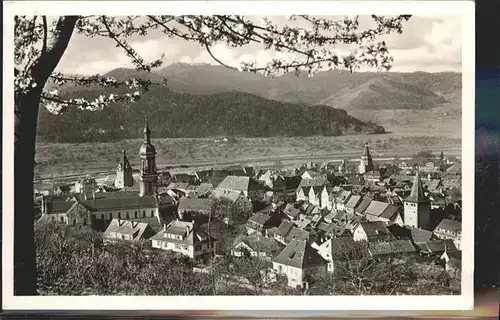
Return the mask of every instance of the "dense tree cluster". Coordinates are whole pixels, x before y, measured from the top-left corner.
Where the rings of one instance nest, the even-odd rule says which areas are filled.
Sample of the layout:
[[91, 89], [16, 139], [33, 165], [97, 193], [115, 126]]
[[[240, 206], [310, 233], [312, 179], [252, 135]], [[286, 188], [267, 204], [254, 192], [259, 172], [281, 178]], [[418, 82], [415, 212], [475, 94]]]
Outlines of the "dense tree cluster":
[[[241, 92], [232, 92], [201, 96], [174, 93], [165, 88], [157, 88], [152, 90], [139, 101], [128, 104], [114, 104], [102, 110], [92, 112], [73, 109], [61, 115], [54, 115], [42, 109], [40, 114], [38, 135], [48, 142], [82, 142], [105, 141], [127, 138], [136, 138], [142, 135], [144, 113], [148, 113], [154, 138], [165, 138], [224, 136], [268, 137], [273, 136], [310, 136], [315, 135], [336, 136], [348, 133], [384, 133], [384, 128], [372, 123], [368, 124], [348, 115], [345, 111], [325, 106], [308, 107], [303, 105], [284, 103]], [[102, 90], [88, 90], [77, 94], [90, 98], [102, 92]]]
[[200, 267], [187, 258], [171, 252], [153, 249], [147, 244], [134, 244], [127, 242], [104, 244], [100, 235], [88, 230], [77, 230], [64, 226], [59, 226], [49, 223], [37, 224], [35, 231], [38, 293], [42, 295], [260, 295], [366, 295], [381, 294], [385, 295], [404, 294], [457, 294], [460, 290], [455, 286], [459, 279], [452, 278], [445, 272], [427, 272], [418, 270], [420, 264], [418, 259], [391, 256], [375, 258], [362, 254], [366, 249], [366, 244], [360, 243], [348, 251], [335, 257], [335, 271], [324, 278], [313, 273], [307, 280], [312, 284], [308, 290], [300, 290], [288, 287], [283, 276], [278, 275], [276, 282], [269, 282], [272, 264], [268, 261], [249, 257], [236, 258], [227, 253], [213, 260], [212, 268], [202, 272], [195, 272], [193, 267]]

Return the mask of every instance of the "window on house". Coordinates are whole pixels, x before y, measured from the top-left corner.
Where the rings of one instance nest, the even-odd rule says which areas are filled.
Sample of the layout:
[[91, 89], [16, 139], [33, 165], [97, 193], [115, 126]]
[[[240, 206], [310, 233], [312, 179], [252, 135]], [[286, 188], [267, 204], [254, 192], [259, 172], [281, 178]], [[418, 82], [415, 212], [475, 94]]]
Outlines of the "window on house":
[[60, 219], [61, 222], [64, 222], [64, 217], [61, 216]]
[[134, 216], [136, 219], [138, 216], [138, 215], [137, 211], [135, 211]]
[[76, 219], [73, 219], [73, 225], [76, 225]]
[[155, 216], [154, 215], [154, 210], [151, 210], [151, 217]]
[[128, 220], [129, 216], [129, 213], [127, 211], [126, 213], [126, 217]]
[[144, 209], [143, 213], [143, 217], [146, 217], [146, 211]]
[[118, 219], [121, 219], [121, 212], [118, 212]]

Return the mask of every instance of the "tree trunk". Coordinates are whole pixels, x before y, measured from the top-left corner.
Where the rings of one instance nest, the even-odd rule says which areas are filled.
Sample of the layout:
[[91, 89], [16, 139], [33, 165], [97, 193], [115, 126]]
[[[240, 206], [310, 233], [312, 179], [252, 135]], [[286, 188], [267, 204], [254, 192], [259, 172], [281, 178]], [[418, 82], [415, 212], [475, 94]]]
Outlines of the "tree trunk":
[[25, 94], [16, 96], [14, 110], [15, 121], [14, 162], [14, 295], [36, 295], [36, 264], [34, 238], [34, 214], [33, 191], [33, 181], [34, 175], [33, 171], [35, 158], [35, 146], [38, 110], [41, 88], [35, 88]]
[[[37, 295], [36, 260], [34, 238], [34, 217], [33, 186], [37, 124], [39, 105], [43, 88], [49, 77], [59, 62], [66, 49], [79, 16], [63, 16], [58, 19], [55, 27], [51, 33], [50, 41], [45, 44], [40, 56], [33, 64], [29, 73], [32, 77], [36, 86], [28, 89], [24, 92], [15, 92], [14, 113], [15, 118], [14, 167], [14, 295]], [[45, 36], [48, 36], [48, 31], [45, 27]]]

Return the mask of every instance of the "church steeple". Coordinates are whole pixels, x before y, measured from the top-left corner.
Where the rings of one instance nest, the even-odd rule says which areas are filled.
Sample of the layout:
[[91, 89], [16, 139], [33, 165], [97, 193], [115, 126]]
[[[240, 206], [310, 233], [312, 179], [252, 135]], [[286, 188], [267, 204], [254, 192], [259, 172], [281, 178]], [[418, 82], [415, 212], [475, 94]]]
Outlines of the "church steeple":
[[143, 132], [144, 134], [144, 142], [148, 144], [150, 144], [151, 143], [150, 136], [151, 133], [148, 122], [148, 117], [146, 113], [145, 118], [145, 124]]
[[416, 228], [420, 228], [424, 229], [429, 230], [430, 226], [430, 221], [431, 201], [425, 196], [423, 187], [419, 172], [417, 170], [412, 188], [409, 196], [403, 201], [404, 205], [404, 221], [405, 225]]
[[369, 150], [368, 143], [366, 141], [364, 149], [358, 169], [358, 173], [360, 174], [364, 174], [373, 170], [374, 167], [372, 157]]
[[420, 176], [419, 170], [417, 170], [414, 180], [410, 195], [406, 199], [406, 201], [418, 203], [426, 202], [429, 201], [426, 197], [424, 193], [424, 190], [422, 182]]
[[156, 151], [154, 147], [151, 143], [150, 134], [151, 136], [151, 131], [149, 127], [147, 115], [145, 116], [144, 137], [144, 142], [140, 148], [139, 153], [141, 159], [140, 174], [140, 196], [148, 196], [156, 194], [157, 180], [158, 176], [156, 170], [156, 166], [155, 159]]
[[368, 160], [371, 160], [371, 155], [369, 149], [368, 142], [366, 142], [365, 145], [364, 149], [363, 156], [364, 157]]

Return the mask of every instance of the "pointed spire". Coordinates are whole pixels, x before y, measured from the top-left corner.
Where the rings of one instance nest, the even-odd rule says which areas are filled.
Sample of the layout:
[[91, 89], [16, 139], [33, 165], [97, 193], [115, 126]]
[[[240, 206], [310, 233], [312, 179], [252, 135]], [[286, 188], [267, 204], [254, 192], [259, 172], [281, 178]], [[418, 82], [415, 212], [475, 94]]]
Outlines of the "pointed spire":
[[149, 128], [148, 119], [147, 113], [145, 116], [145, 124], [143, 134], [144, 132], [144, 138], [145, 142], [149, 144], [150, 142], [150, 136], [151, 132]]
[[368, 142], [366, 142], [365, 145], [363, 156], [369, 158], [371, 158], [370, 152], [369, 151]]
[[428, 201], [429, 200], [425, 197], [423, 185], [421, 180], [419, 170], [417, 169], [410, 195], [409, 196], [406, 200], [407, 201], [419, 203]]

